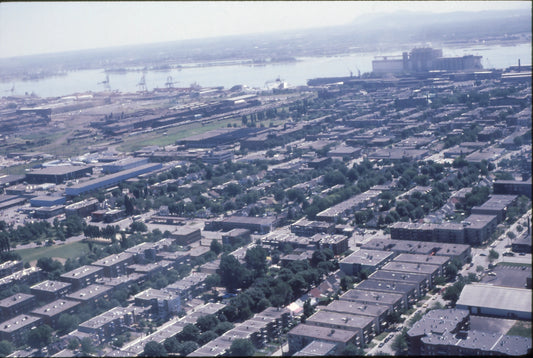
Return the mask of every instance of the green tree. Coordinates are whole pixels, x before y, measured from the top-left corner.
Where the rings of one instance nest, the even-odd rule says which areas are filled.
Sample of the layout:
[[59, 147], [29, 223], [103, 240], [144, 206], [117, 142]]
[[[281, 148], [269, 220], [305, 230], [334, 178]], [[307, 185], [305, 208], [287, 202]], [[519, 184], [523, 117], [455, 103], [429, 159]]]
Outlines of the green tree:
[[80, 344], [77, 338], [73, 338], [69, 340], [68, 343], [67, 347], [68, 349], [73, 351], [79, 348], [80, 346]]
[[134, 212], [134, 205], [132, 201], [127, 194], [124, 199], [125, 212], [128, 216], [133, 214]]
[[303, 309], [303, 314], [306, 318], [311, 316], [314, 312], [314, 308], [311, 304], [311, 300], [309, 299], [308, 299], [304, 302]]
[[224, 322], [220, 322], [215, 328], [214, 330], [216, 334], [221, 335], [227, 331], [233, 328], [234, 326], [231, 322], [225, 321]]
[[181, 342], [188, 341], [192, 341], [196, 342], [197, 341], [200, 334], [201, 333], [199, 328], [192, 324], [187, 324], [183, 329], [177, 336], [178, 340], [183, 341]]
[[251, 284], [252, 280], [252, 273], [245, 267], [232, 255], [223, 255], [217, 272], [220, 276], [222, 285], [230, 291], [234, 291], [239, 288], [246, 288]]
[[493, 249], [492, 248], [489, 252], [489, 253], [488, 257], [491, 262], [499, 258], [499, 253]]
[[260, 246], [256, 246], [246, 251], [245, 260], [247, 267], [254, 271], [256, 277], [261, 276], [266, 272], [267, 268], [267, 264], [266, 260], [267, 254], [266, 250]]
[[15, 347], [8, 341], [4, 340], [0, 341], [0, 357], [5, 357], [12, 353]]
[[168, 337], [163, 343], [164, 347], [167, 352], [176, 353], [177, 353], [180, 351], [181, 347], [181, 345], [175, 337]]
[[147, 232], [148, 230], [147, 225], [144, 223], [140, 221], [133, 221], [130, 225], [130, 231], [133, 232]]
[[57, 328], [59, 335], [63, 335], [70, 332], [75, 329], [76, 329], [79, 322], [79, 320], [77, 316], [65, 313], [61, 314], [57, 322]]
[[179, 352], [182, 356], [186, 356], [196, 350], [200, 346], [194, 341], [186, 341], [181, 344], [181, 348]]
[[342, 352], [342, 355], [347, 357], [351, 357], [364, 356], [364, 351], [362, 348], [358, 347], [351, 343], [348, 343]]
[[237, 339], [232, 342], [230, 349], [229, 356], [240, 357], [252, 357], [255, 352], [255, 348], [251, 342], [247, 339]]
[[196, 326], [203, 332], [209, 331], [214, 329], [218, 324], [220, 322], [217, 316], [210, 314], [208, 315], [202, 316], [198, 318], [196, 322]]
[[46, 346], [51, 343], [52, 333], [52, 329], [49, 325], [44, 324], [30, 331], [27, 336], [27, 344], [34, 348], [42, 348]]
[[198, 341], [199, 345], [203, 345], [218, 337], [218, 335], [213, 331], [206, 331], [199, 336]]
[[407, 328], [404, 328], [400, 334], [396, 336], [391, 345], [391, 348], [395, 351], [397, 355], [406, 355], [408, 349], [407, 338]]
[[218, 241], [214, 239], [211, 242], [210, 246], [210, 250], [214, 252], [217, 255], [221, 253], [222, 251], [222, 246], [219, 241]]
[[167, 352], [163, 344], [153, 341], [149, 341], [151, 342], [146, 343], [145, 348], [144, 346], [143, 356], [148, 357], [163, 357], [167, 356]]

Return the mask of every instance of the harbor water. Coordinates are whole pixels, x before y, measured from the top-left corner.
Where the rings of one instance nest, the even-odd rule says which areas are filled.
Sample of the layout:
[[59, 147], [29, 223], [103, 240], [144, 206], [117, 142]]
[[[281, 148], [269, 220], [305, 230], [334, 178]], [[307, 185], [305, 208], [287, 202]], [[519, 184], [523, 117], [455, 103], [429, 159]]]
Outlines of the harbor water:
[[[278, 78], [293, 86], [305, 85], [308, 79], [320, 77], [338, 77], [355, 75], [372, 71], [372, 60], [377, 56], [387, 56], [400, 55], [399, 51], [388, 53], [358, 53], [328, 57], [310, 57], [300, 58], [295, 62], [279, 63], [263, 65], [234, 65], [195, 67], [186, 67], [164, 71], [135, 71], [106, 73], [104, 69], [71, 71], [62, 76], [52, 77], [31, 81], [14, 81], [0, 83], [0, 96], [34, 94], [40, 97], [58, 97], [79, 93], [109, 91], [134, 92], [141, 90], [139, 84], [144, 74], [146, 89], [163, 88], [171, 76], [174, 87], [189, 87], [193, 82], [203, 87], [222, 86], [227, 89], [235, 85], [245, 85], [252, 88], [265, 89]], [[443, 48], [443, 55], [447, 57], [460, 56], [470, 54], [483, 56], [482, 63], [485, 69], [503, 69], [518, 64], [519, 58], [522, 64], [531, 64], [531, 43], [509, 46], [480, 46], [460, 48]], [[109, 83], [107, 87], [102, 83], [108, 75]]]

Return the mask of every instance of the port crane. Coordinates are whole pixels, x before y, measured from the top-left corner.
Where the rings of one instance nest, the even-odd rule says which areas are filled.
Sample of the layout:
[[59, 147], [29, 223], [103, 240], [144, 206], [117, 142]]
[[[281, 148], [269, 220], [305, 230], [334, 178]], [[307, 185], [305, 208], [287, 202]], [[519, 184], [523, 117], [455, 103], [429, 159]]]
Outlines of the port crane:
[[170, 89], [171, 87], [172, 89], [174, 84], [180, 82], [178, 81], [174, 82], [172, 76], [168, 76], [166, 81], [165, 86]]
[[145, 75], [143, 74], [140, 81], [137, 85], [138, 86], [139, 86], [141, 91], [146, 92], [147, 92], [147, 88], [145, 79]]

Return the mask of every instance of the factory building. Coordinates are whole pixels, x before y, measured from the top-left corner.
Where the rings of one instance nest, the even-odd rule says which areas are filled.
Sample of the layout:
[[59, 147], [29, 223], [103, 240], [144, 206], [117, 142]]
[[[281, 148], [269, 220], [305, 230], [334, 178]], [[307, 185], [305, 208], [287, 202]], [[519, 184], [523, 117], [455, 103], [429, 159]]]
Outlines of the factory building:
[[425, 47], [423, 48], [415, 48], [409, 52], [403, 52], [401, 56], [381, 56], [372, 61], [373, 72], [377, 74], [396, 73], [414, 73], [426, 72], [435, 70], [454, 71], [477, 70], [482, 69], [481, 60], [482, 56], [467, 55], [459, 57], [443, 57], [442, 49], [436, 49]]
[[473, 315], [482, 315], [502, 317], [512, 319], [519, 319], [531, 321], [532, 303], [532, 299], [531, 290], [524, 288], [518, 288], [495, 286], [488, 284], [477, 283], [473, 284], [465, 285], [456, 304], [456, 308], [468, 310]]
[[67, 196], [76, 196], [91, 191], [115, 185], [123, 181], [137, 176], [143, 174], [151, 172], [162, 168], [162, 163], [150, 163], [126, 170], [122, 171], [99, 178], [80, 183], [66, 188], [65, 192]]
[[87, 175], [92, 174], [93, 170], [93, 166], [55, 166], [34, 170], [26, 174], [25, 179], [28, 183], [36, 184], [49, 183], [60, 184], [70, 180], [81, 178]]
[[102, 172], [106, 174], [110, 174], [138, 167], [142, 165], [148, 164], [148, 158], [125, 158], [103, 165], [102, 168]]

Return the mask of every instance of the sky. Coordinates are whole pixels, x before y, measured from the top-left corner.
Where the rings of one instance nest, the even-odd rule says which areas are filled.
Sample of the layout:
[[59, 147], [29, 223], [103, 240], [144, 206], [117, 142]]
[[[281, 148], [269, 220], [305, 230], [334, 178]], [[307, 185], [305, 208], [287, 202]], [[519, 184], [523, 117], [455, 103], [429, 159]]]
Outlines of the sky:
[[0, 58], [117, 46], [243, 34], [252, 34], [341, 25], [349, 23], [366, 14], [388, 13], [400, 10], [421, 11], [441, 13], [456, 11], [469, 11], [519, 9], [531, 12], [531, 1], [327, 1], [147, 1], [131, 2], [127, 1], [51, 2], [0, 2]]

